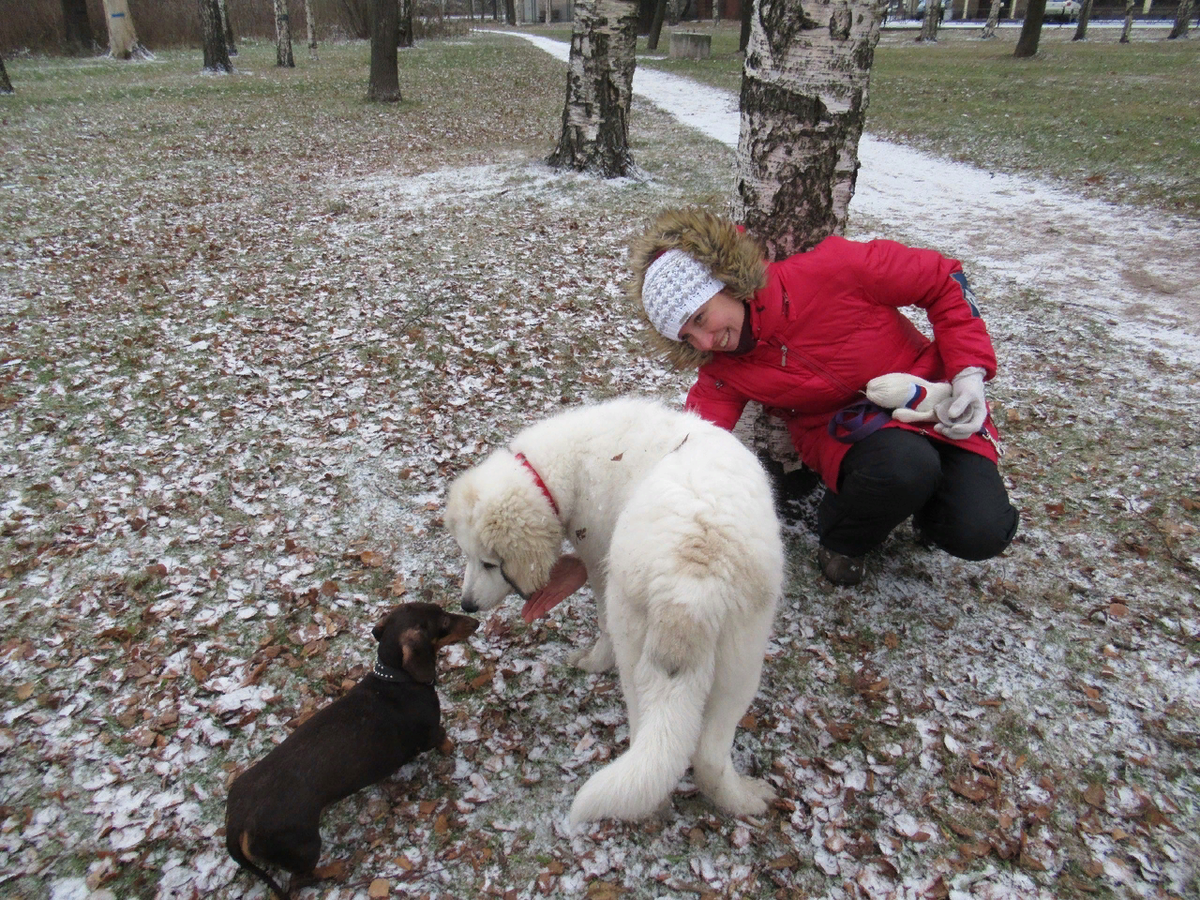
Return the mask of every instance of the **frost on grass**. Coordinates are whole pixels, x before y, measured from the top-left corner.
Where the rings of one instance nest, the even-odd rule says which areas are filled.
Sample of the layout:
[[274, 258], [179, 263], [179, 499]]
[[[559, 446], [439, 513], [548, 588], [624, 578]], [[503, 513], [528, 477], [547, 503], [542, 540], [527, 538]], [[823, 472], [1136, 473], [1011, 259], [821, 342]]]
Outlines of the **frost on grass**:
[[[186, 130], [227, 108], [205, 97], [183, 117], [169, 95], [104, 113], [105, 91], [89, 105], [11, 110], [0, 257], [0, 612], [0, 664], [6, 701], [0, 716], [0, 890], [19, 897], [266, 897], [223, 852], [226, 782], [364, 673], [374, 657], [370, 628], [396, 601], [424, 598], [456, 607], [459, 559], [439, 520], [447, 481], [529, 423], [566, 405], [636, 390], [678, 400], [687, 381], [641, 355], [638, 327], [619, 301], [626, 241], [658, 208], [729, 193], [731, 151], [682, 130], [648, 105], [635, 104], [635, 151], [650, 180], [601, 183], [544, 169], [562, 71], [510, 42], [501, 46], [545, 97], [539, 110], [513, 110], [501, 129], [489, 107], [448, 126], [432, 99], [384, 132], [347, 100], [332, 131], [322, 107], [288, 110], [290, 128], [320, 144], [277, 142], [266, 101], [215, 145]], [[734, 744], [738, 769], [773, 782], [781, 799], [761, 820], [719, 817], [686, 780], [668, 809], [646, 822], [565, 832], [566, 811], [582, 780], [623, 749], [629, 734], [615, 676], [581, 674], [565, 660], [595, 633], [588, 591], [530, 628], [508, 607], [442, 658], [440, 689], [454, 754], [429, 754], [325, 814], [324, 882], [301, 896], [948, 897], [1183, 896], [1196, 892], [1199, 692], [1196, 371], [1188, 360], [1131, 349], [1106, 320], [1014, 288], [1001, 269], [981, 265], [975, 278], [1004, 367], [991, 392], [1008, 440], [1004, 471], [1023, 516], [1022, 535], [1002, 560], [967, 564], [918, 547], [903, 528], [875, 555], [862, 590], [835, 590], [815, 578], [810, 506], [788, 533], [792, 571], [759, 693]], [[187, 84], [192, 61], [165, 53], [145, 77]], [[129, 168], [94, 178], [95, 142], [118, 148]], [[437, 49], [438, 54], [500, 52], [497, 38]], [[353, 46], [323, 52], [322, 66], [335, 67]], [[861, 221], [855, 227], [895, 233], [905, 224]], [[488, 78], [466, 86], [487, 98]], [[508, 131], [528, 137], [495, 147]]]

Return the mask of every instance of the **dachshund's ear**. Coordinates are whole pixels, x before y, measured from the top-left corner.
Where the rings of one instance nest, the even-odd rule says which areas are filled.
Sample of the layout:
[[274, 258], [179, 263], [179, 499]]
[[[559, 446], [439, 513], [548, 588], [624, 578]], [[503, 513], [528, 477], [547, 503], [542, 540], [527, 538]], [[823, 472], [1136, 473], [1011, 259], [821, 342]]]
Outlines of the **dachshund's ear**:
[[383, 638], [384, 627], [385, 627], [387, 620], [387, 616], [378, 622], [374, 627], [372, 631], [372, 634], [377, 643], [381, 642]]
[[436, 673], [436, 651], [429, 634], [422, 628], [406, 628], [400, 635], [399, 641], [402, 655], [402, 667], [415, 681], [425, 684], [434, 684]]

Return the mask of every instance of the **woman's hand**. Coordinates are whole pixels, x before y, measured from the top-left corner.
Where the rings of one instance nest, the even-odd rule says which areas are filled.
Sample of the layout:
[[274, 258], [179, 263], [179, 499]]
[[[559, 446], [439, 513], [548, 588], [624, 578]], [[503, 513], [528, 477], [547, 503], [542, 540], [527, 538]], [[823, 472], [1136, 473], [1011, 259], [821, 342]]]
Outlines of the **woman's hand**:
[[952, 440], [965, 440], [982, 429], [988, 413], [984, 389], [984, 368], [970, 367], [959, 372], [952, 381], [952, 394], [950, 398], [939, 403], [935, 410], [939, 422], [934, 430]]

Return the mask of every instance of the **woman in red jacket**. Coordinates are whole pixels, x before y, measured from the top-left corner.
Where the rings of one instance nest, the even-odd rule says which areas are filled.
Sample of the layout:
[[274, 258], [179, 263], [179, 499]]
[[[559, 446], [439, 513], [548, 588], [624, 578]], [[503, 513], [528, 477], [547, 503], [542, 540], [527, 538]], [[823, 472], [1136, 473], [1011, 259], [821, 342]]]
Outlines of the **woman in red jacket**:
[[[883, 239], [862, 243], [831, 236], [809, 251], [768, 264], [758, 244], [730, 221], [695, 209], [665, 212], [632, 247], [629, 293], [654, 328], [657, 344], [672, 365], [699, 369], [685, 405], [706, 419], [732, 430], [748, 401], [761, 402], [768, 414], [784, 419], [800, 459], [823, 479], [827, 489], [818, 509], [819, 567], [836, 584], [857, 584], [864, 575], [863, 556], [910, 516], [925, 539], [960, 558], [978, 560], [997, 556], [1012, 540], [1019, 522], [997, 469], [999, 434], [989, 416], [983, 386], [997, 369], [993, 347], [958, 261]], [[869, 380], [888, 373], [906, 373], [931, 382], [950, 382], [952, 395], [937, 406], [935, 421], [904, 423], [864, 399]], [[898, 308], [908, 306], [924, 309], [934, 338], [927, 339]]]

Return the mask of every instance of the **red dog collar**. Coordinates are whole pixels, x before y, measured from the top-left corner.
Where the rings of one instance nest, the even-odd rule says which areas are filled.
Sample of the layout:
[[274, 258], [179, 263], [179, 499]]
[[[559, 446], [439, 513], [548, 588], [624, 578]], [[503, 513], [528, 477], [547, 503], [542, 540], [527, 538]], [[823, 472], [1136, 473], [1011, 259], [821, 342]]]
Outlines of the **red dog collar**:
[[555, 516], [559, 517], [559, 508], [547, 486], [539, 474], [523, 453], [517, 452], [514, 458], [528, 469], [538, 486], [550, 504]]

